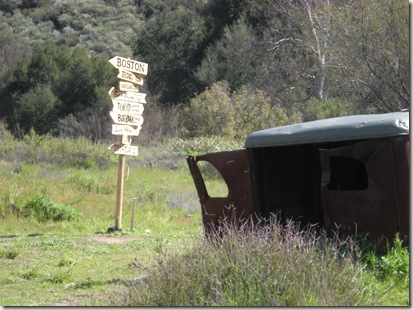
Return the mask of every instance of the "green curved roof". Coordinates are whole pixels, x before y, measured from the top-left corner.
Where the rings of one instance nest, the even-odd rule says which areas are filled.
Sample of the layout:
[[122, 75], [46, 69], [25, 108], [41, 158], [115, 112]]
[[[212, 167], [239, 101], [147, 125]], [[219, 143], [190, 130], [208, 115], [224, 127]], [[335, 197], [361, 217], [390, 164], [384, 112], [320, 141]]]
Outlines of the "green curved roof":
[[304, 144], [322, 142], [326, 142], [375, 138], [402, 135], [409, 135], [409, 112], [394, 112], [394, 113], [363, 115], [357, 115], [326, 119], [313, 121], [290, 125], [272, 128], [255, 132], [247, 136], [245, 144], [245, 148], [252, 148], [285, 145]]

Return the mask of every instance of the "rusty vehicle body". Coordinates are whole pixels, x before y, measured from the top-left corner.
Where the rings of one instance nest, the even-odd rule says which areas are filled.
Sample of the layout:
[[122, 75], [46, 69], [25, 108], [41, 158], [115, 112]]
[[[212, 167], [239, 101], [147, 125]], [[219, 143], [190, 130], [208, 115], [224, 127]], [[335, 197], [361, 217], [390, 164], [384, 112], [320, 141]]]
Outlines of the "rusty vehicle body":
[[[371, 238], [385, 237], [391, 241], [397, 231], [403, 236], [409, 236], [409, 112], [397, 112], [372, 115], [359, 115], [320, 120], [257, 131], [246, 137], [245, 149], [213, 153], [186, 158], [200, 200], [204, 229], [207, 234], [213, 230], [222, 219], [235, 218], [240, 221], [270, 218], [274, 214], [280, 214], [282, 219], [292, 219], [304, 224], [317, 224], [328, 231], [340, 229], [352, 234], [368, 234]], [[224, 197], [210, 197], [199, 166], [200, 162], [206, 162], [212, 165], [221, 175], [228, 188], [228, 195]]]

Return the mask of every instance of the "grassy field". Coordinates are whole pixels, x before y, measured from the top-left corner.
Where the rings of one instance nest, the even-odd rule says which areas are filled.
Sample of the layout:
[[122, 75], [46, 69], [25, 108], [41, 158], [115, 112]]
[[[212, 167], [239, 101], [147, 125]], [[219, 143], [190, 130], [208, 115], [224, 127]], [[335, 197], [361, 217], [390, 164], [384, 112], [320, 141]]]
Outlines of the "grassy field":
[[[105, 144], [93, 144], [85, 139], [58, 139], [30, 134], [22, 141], [16, 141], [9, 136], [3, 136], [0, 153], [0, 306], [65, 306], [74, 305], [123, 306], [162, 305], [166, 306], [189, 305], [233, 306], [258, 305], [409, 305], [408, 252], [402, 247], [386, 256], [377, 256], [359, 251], [343, 254], [336, 244], [322, 253], [336, 253], [320, 257], [320, 239], [311, 236], [301, 240], [302, 232], [295, 229], [268, 239], [268, 234], [248, 238], [237, 237], [219, 244], [206, 243], [203, 238], [199, 202], [185, 159], [185, 155], [236, 148], [239, 144], [215, 140], [171, 141], [140, 148], [139, 157], [127, 157], [122, 224], [122, 232], [107, 233], [114, 224], [117, 174], [117, 157], [112, 155]], [[133, 199], [137, 201], [135, 219], [131, 228]], [[221, 190], [220, 183], [212, 180], [209, 185], [216, 191]], [[297, 252], [294, 243], [304, 244], [309, 244]], [[338, 253], [346, 258], [337, 260]]]

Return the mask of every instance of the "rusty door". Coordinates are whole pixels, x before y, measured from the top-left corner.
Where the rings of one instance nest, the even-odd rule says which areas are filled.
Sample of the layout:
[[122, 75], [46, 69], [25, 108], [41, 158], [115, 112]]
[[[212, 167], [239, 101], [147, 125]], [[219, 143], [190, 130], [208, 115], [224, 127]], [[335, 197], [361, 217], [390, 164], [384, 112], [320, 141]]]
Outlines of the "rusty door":
[[[216, 228], [220, 220], [230, 220], [238, 223], [242, 223], [249, 219], [252, 219], [253, 211], [251, 193], [250, 173], [247, 154], [245, 150], [213, 153], [194, 157], [190, 156], [186, 159], [199, 197], [202, 211], [202, 219], [206, 234], [212, 233]], [[228, 195], [225, 197], [211, 197], [205, 184], [203, 176], [198, 165], [201, 162], [207, 162], [213, 166], [221, 175], [228, 188]]]

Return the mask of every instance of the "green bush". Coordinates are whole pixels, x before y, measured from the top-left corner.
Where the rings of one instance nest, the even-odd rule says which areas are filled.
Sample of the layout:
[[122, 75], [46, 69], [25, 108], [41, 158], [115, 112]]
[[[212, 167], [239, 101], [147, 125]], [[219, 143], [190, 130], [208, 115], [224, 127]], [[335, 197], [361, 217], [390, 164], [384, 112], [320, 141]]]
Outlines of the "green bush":
[[184, 110], [183, 119], [186, 131], [186, 135], [190, 137], [213, 136], [223, 136], [227, 138], [245, 139], [247, 135], [255, 131], [298, 122], [302, 119], [297, 113], [289, 117], [286, 110], [280, 106], [271, 105], [271, 100], [264, 92], [256, 89], [248, 89], [245, 85], [231, 94], [227, 81], [222, 81], [214, 84], [202, 93], [190, 100], [190, 105]]
[[45, 196], [35, 196], [27, 202], [22, 211], [21, 210], [21, 215], [28, 218], [32, 217], [36, 218], [39, 222], [52, 221], [69, 221], [78, 220], [82, 216], [80, 212], [76, 209], [72, 207], [54, 203], [49, 197]]
[[319, 100], [313, 97], [309, 101], [306, 108], [306, 116], [305, 120], [308, 121], [338, 117], [350, 115], [355, 114], [359, 111], [354, 103], [347, 101], [341, 101], [334, 99]]
[[15, 250], [0, 250], [0, 258], [9, 259], [14, 259], [20, 254], [19, 251]]
[[399, 279], [405, 277], [409, 276], [409, 252], [407, 248], [403, 245], [403, 239], [402, 241], [397, 233], [392, 246], [388, 245], [386, 254], [379, 257], [377, 257], [376, 253], [372, 251], [368, 252], [364, 257], [364, 261], [368, 269], [372, 270], [377, 277], [382, 280], [387, 280], [393, 278]]

